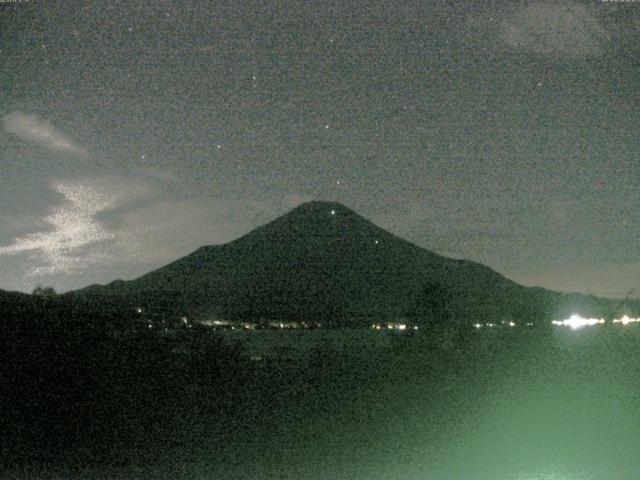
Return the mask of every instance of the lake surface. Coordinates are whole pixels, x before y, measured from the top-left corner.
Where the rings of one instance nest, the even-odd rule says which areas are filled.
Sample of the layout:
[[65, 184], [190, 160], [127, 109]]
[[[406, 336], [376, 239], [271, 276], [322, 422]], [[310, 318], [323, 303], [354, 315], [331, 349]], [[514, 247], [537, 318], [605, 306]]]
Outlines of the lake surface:
[[[547, 332], [533, 329], [478, 330], [461, 339], [436, 341], [423, 333], [409, 338], [364, 330], [227, 332], [230, 341], [242, 341], [252, 372], [220, 387], [195, 386], [175, 401], [173, 408], [158, 407], [158, 433], [141, 431], [137, 439], [123, 443], [120, 464], [85, 469], [79, 466], [37, 467], [12, 474], [32, 478], [107, 478], [248, 479], [539, 480], [640, 479], [640, 325], [591, 327], [574, 331], [560, 326]], [[162, 429], [163, 422], [172, 428]]]

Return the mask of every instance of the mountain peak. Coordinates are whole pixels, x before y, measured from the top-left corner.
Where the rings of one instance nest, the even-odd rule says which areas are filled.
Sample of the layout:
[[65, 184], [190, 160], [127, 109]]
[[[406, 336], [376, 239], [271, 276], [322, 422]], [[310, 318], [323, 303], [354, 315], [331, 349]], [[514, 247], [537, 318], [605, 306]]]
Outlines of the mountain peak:
[[353, 215], [357, 215], [355, 212], [342, 204], [338, 202], [328, 201], [318, 201], [316, 200], [303, 203], [291, 210], [289, 214], [295, 213], [309, 215], [333, 215], [349, 213]]
[[285, 240], [298, 242], [305, 241], [311, 238], [344, 238], [377, 235], [389, 236], [391, 235], [341, 203], [329, 201], [309, 201], [296, 207], [282, 216], [277, 218], [271, 222], [257, 228], [238, 241], [253, 241], [259, 238], [263, 239], [267, 236], [271, 242], [280, 242]]

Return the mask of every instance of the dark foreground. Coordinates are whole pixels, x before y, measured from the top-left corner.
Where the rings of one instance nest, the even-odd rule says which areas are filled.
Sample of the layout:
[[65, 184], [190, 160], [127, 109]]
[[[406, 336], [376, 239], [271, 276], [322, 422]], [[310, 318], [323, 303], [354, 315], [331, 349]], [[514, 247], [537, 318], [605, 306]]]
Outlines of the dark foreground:
[[5, 345], [8, 353], [2, 368], [2, 478], [49, 478], [306, 479], [580, 480], [587, 479], [637, 479], [640, 474], [640, 327], [611, 326], [579, 331], [523, 329], [473, 331], [446, 340], [423, 333], [413, 337], [386, 335], [369, 331], [253, 332], [249, 335], [187, 331], [165, 338], [140, 334], [122, 340], [71, 334], [63, 339], [47, 331], [27, 339], [17, 335]]

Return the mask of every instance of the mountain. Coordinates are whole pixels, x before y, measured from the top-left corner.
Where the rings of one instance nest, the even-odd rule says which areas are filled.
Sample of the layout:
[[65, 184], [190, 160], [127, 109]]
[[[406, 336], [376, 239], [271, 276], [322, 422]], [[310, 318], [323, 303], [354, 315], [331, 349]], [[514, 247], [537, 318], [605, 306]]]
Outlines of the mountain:
[[33, 308], [33, 304], [31, 300], [31, 296], [23, 293], [0, 290], [0, 334], [2, 334], [3, 323], [4, 324], [10, 321], [32, 316]]
[[30, 295], [23, 293], [10, 291], [0, 290], [0, 311], [5, 311], [3, 308], [4, 306], [20, 304], [29, 301]]
[[372, 320], [407, 318], [423, 323], [434, 319], [491, 320], [515, 319], [540, 320], [571, 312], [575, 304], [588, 313], [608, 308], [608, 301], [578, 295], [573, 297], [538, 288], [525, 288], [480, 263], [447, 258], [417, 246], [382, 229], [341, 204], [315, 201], [303, 204], [281, 217], [229, 243], [203, 247], [174, 262], [131, 281], [116, 281], [104, 286], [96, 285], [68, 294], [78, 302], [94, 302], [98, 305], [117, 305], [138, 306], [155, 313], [181, 313], [198, 316], [222, 316], [228, 318], [320, 320], [339, 325], [368, 323]]

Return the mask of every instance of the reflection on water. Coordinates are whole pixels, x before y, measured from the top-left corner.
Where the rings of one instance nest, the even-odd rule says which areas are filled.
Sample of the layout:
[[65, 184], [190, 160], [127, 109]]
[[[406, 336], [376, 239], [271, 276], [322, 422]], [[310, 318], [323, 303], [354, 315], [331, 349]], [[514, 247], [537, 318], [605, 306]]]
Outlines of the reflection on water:
[[568, 470], [560, 466], [552, 466], [535, 472], [524, 472], [517, 476], [515, 480], [589, 480], [594, 478], [594, 477], [584, 472], [577, 472]]
[[85, 471], [72, 478], [159, 478], [413, 480], [588, 480], [600, 479], [637, 480], [640, 470], [640, 394], [640, 331], [630, 328], [539, 331], [535, 329], [485, 329], [441, 343], [424, 334], [412, 336], [382, 335], [374, 331], [292, 331], [228, 332], [234, 339], [242, 335], [250, 355], [263, 355], [253, 375], [225, 391], [201, 387], [193, 390], [174, 412], [161, 412], [181, 418], [170, 439], [153, 447], [162, 451], [161, 461], [146, 462], [132, 447], [129, 464]]

